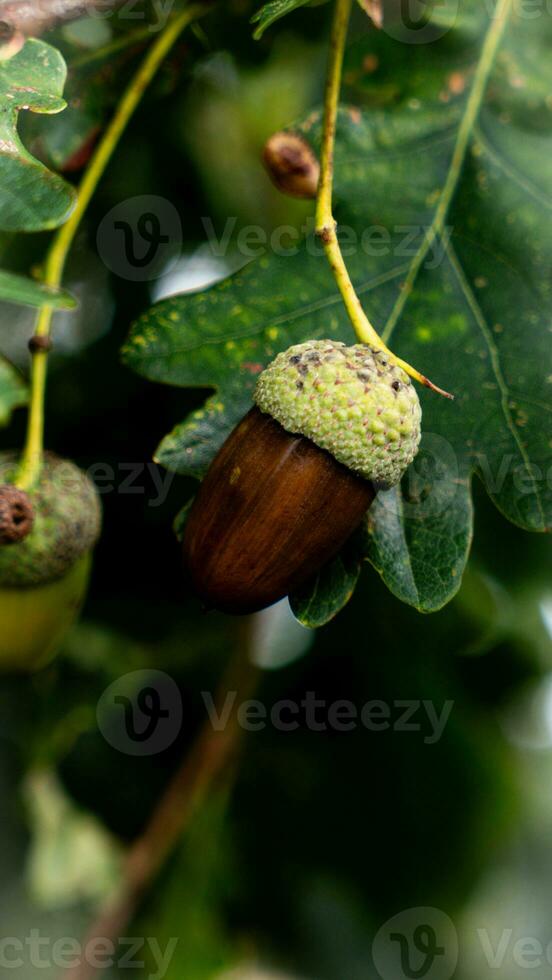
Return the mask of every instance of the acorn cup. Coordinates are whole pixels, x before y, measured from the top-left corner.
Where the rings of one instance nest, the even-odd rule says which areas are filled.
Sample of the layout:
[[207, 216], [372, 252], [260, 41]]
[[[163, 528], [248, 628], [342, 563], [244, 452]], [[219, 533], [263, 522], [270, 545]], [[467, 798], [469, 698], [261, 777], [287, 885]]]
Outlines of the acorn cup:
[[49, 662], [76, 618], [86, 595], [91, 565], [91, 554], [101, 529], [100, 503], [94, 484], [74, 464], [50, 454], [46, 455], [38, 485], [28, 495], [9, 483], [17, 467], [17, 454], [0, 454], [0, 670], [33, 671]]
[[193, 588], [208, 607], [232, 614], [252, 613], [268, 606], [299, 588], [337, 553], [358, 526], [379, 491], [397, 484], [417, 452], [421, 436], [421, 410], [417, 393], [405, 372], [390, 361], [388, 355], [367, 345], [348, 346], [325, 339], [297, 345], [278, 355], [260, 376], [254, 394], [255, 407], [240, 422], [216, 456], [193, 504], [183, 534], [184, 565]]

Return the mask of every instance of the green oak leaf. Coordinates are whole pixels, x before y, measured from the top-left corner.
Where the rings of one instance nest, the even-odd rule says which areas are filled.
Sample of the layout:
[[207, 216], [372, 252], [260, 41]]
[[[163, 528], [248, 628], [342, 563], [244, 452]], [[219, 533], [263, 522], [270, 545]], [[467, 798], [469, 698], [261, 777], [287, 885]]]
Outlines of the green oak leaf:
[[269, 26], [289, 13], [300, 7], [310, 4], [312, 0], [272, 0], [266, 4], [253, 16], [252, 22], [258, 25], [254, 34], [255, 39], [259, 39]]
[[361, 573], [362, 557], [362, 534], [355, 534], [338, 555], [324, 567], [298, 591], [289, 597], [291, 609], [301, 624], [312, 629], [318, 628], [329, 622], [339, 612], [352, 596]]
[[[492, 15], [484, 5], [466, 2], [454, 28], [444, 29], [441, 17], [431, 44], [404, 44], [384, 32], [369, 31], [350, 51], [346, 70], [358, 104], [339, 113], [336, 150], [336, 215], [346, 259], [359, 296], [387, 342], [401, 356], [456, 396], [452, 403], [422, 389], [423, 433], [422, 450], [398, 489], [378, 496], [368, 516], [363, 553], [398, 597], [425, 612], [437, 610], [457, 592], [469, 554], [473, 525], [471, 481], [477, 473], [496, 505], [508, 519], [527, 530], [544, 531], [552, 526], [552, 169], [552, 59], [552, 15], [543, 11], [537, 19], [525, 18], [512, 0], [502, 0]], [[123, 356], [129, 365], [149, 379], [170, 384], [216, 388], [204, 406], [162, 441], [157, 459], [170, 469], [200, 476], [233, 425], [247, 408], [258, 372], [280, 350], [308, 338], [330, 337], [354, 343], [352, 331], [328, 267], [312, 235], [289, 256], [268, 253], [233, 277], [203, 293], [170, 298], [146, 313], [133, 328]], [[317, 149], [320, 143], [320, 118], [315, 113], [301, 128]], [[323, 596], [318, 582], [318, 605], [323, 613]], [[342, 601], [349, 595], [349, 582], [343, 584]]]
[[46, 304], [56, 309], [74, 309], [77, 304], [75, 299], [66, 290], [56, 290], [23, 276], [0, 269], [0, 300], [23, 305], [40, 308]]
[[47, 114], [58, 113], [66, 107], [62, 96], [66, 75], [66, 66], [61, 54], [51, 46], [39, 40], [28, 40], [18, 54], [5, 61], [0, 61], [0, 229], [12, 231], [36, 231], [58, 227], [68, 216], [75, 202], [75, 190], [60, 177], [47, 169], [27, 151], [17, 131], [18, 114], [22, 109]]
[[9, 421], [12, 411], [17, 407], [24, 405], [27, 400], [28, 394], [26, 386], [20, 375], [12, 365], [0, 356], [0, 426], [6, 425]]

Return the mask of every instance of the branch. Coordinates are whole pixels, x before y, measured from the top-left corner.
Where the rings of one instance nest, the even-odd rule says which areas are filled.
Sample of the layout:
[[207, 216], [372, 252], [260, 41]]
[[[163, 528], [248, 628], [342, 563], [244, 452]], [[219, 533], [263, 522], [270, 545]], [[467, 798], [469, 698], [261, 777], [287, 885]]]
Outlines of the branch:
[[[197, 19], [207, 13], [212, 5], [211, 0], [206, 0], [188, 6], [171, 20], [148, 50], [143, 61], [124, 92], [112, 119], [96, 149], [79, 187], [76, 206], [68, 220], [58, 231], [52, 242], [45, 261], [43, 280], [45, 284], [55, 288], [61, 283], [68, 255], [84, 214], [131, 118], [136, 110], [144, 93], [166, 57], [184, 30]], [[44, 405], [47, 374], [48, 350], [43, 346], [33, 352], [31, 372], [31, 396], [26, 441], [15, 484], [21, 489], [30, 489], [39, 477], [42, 464], [44, 428]], [[50, 338], [54, 309], [46, 304], [39, 313], [35, 329], [35, 337]]]
[[52, 29], [60, 24], [74, 20], [84, 16], [97, 14], [107, 17], [125, 2], [125, 0], [0, 0], [0, 23], [15, 32], [19, 32], [25, 36], [38, 36]]
[[[222, 716], [229, 691], [237, 694], [233, 702], [234, 708], [223, 730], [215, 729], [210, 720], [206, 720], [188, 754], [160, 800], [146, 829], [130, 848], [123, 866], [121, 885], [100, 910], [82, 945], [84, 951], [97, 940], [110, 941], [115, 945], [133, 919], [144, 897], [218, 778], [228, 777], [236, 758], [243, 731], [238, 722], [236, 711], [241, 703], [252, 696], [258, 681], [259, 671], [252, 663], [251, 656], [254, 634], [253, 617], [247, 620], [244, 631], [245, 637], [235, 661], [230, 664], [226, 678], [221, 685], [215, 700], [218, 717]], [[94, 966], [83, 958], [77, 966], [63, 971], [63, 980], [98, 980], [104, 968]]]

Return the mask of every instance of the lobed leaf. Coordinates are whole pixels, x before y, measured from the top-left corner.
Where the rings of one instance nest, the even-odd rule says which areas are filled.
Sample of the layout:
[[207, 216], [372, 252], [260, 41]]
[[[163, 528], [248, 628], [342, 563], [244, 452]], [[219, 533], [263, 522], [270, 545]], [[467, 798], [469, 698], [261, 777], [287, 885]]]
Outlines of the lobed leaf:
[[[552, 42], [552, 15], [543, 11], [537, 20], [524, 18], [512, 1], [502, 0], [503, 22], [477, 4], [466, 2], [453, 30], [440, 27], [430, 45], [403, 44], [383, 32], [369, 32], [350, 53], [347, 75], [365, 108], [344, 109], [339, 117], [336, 152], [336, 214], [349, 268], [359, 296], [386, 340], [396, 352], [457, 397], [453, 403], [421, 390], [424, 419], [422, 450], [399, 489], [379, 497], [369, 516], [364, 552], [396, 595], [423, 612], [438, 609], [457, 592], [467, 560], [473, 531], [471, 480], [478, 473], [495, 504], [509, 520], [528, 530], [545, 531], [552, 527], [552, 280], [552, 172], [549, 164], [552, 154], [552, 61], [546, 56]], [[123, 357], [146, 378], [175, 385], [202, 385], [217, 389], [204, 408], [179, 425], [160, 445], [159, 462], [179, 472], [200, 475], [249, 402], [256, 376], [278, 351], [305, 339], [327, 337], [355, 342], [333, 279], [313, 237], [290, 257], [268, 254], [230, 279], [202, 293], [170, 298], [146, 313], [133, 328]], [[311, 116], [301, 129], [317, 148], [320, 142], [320, 115]], [[327, 601], [337, 608], [333, 576], [328, 597], [315, 585], [321, 618]], [[340, 598], [346, 602], [350, 586], [345, 576]]]
[[254, 33], [255, 39], [259, 39], [268, 27], [289, 13], [300, 7], [310, 4], [312, 0], [270, 0], [252, 17], [252, 22], [258, 25]]
[[291, 609], [301, 624], [312, 629], [318, 628], [330, 622], [349, 600], [353, 594], [361, 572], [362, 555], [358, 545], [360, 536], [356, 535], [344, 548], [341, 553], [324, 567], [301, 589], [289, 597]]
[[19, 53], [6, 61], [0, 61], [0, 229], [12, 231], [37, 231], [56, 227], [65, 221], [74, 205], [75, 190], [60, 177], [46, 168], [27, 151], [17, 131], [18, 114], [22, 110], [50, 114], [59, 112], [66, 107], [62, 96], [66, 75], [66, 66], [61, 54], [45, 42], [33, 39], [27, 41]]

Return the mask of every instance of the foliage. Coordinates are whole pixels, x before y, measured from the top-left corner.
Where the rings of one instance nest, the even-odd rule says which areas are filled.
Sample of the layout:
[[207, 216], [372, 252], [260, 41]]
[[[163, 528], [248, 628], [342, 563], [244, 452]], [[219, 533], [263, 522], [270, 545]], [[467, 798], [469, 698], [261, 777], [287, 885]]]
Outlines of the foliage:
[[24, 109], [39, 113], [54, 114], [64, 109], [65, 105], [62, 94], [66, 76], [66, 66], [60, 53], [50, 45], [38, 40], [29, 40], [17, 55], [0, 63], [0, 229], [14, 231], [36, 231], [56, 227], [66, 219], [74, 203], [74, 191], [62, 178], [47, 169], [26, 150], [17, 132], [18, 112]]
[[258, 40], [263, 34], [266, 29], [282, 17], [300, 7], [310, 3], [312, 0], [273, 0], [264, 5], [252, 18], [252, 22], [256, 24], [255, 36]]
[[50, 289], [40, 283], [19, 275], [0, 270], [0, 300], [35, 307], [40, 307], [47, 303], [55, 308], [64, 309], [71, 309], [76, 306], [76, 302], [72, 296], [65, 291]]
[[[541, 422], [551, 409], [547, 394], [552, 374], [550, 337], [551, 293], [548, 275], [552, 249], [546, 203], [552, 190], [548, 161], [552, 143], [547, 95], [552, 81], [552, 68], [544, 53], [552, 33], [552, 19], [517, 23], [513, 12], [494, 64], [489, 64], [489, 43], [498, 22], [493, 16], [483, 25], [470, 6], [455, 27], [422, 51], [384, 35], [367, 34], [351, 52], [348, 73], [361, 99], [370, 102], [378, 85], [378, 64], [383, 86], [393, 65], [394, 97], [386, 106], [343, 110], [339, 123], [336, 157], [336, 194], [343, 241], [350, 246], [349, 264], [358, 294], [394, 349], [457, 395], [451, 404], [423, 391], [424, 429], [422, 452], [405, 478], [402, 491], [383, 494], [369, 517], [364, 553], [397, 596], [424, 612], [440, 608], [459, 588], [472, 537], [471, 478], [477, 471], [496, 504], [509, 519], [529, 530], [544, 531], [552, 521], [552, 492], [547, 477], [550, 461], [549, 431]], [[162, 441], [156, 458], [175, 472], [200, 476], [228, 433], [247, 408], [258, 371], [281, 349], [306, 339], [328, 335], [351, 343], [352, 331], [325, 263], [312, 236], [290, 256], [267, 254], [213, 289], [167, 299], [139, 319], [124, 350], [125, 362], [149, 379], [168, 384], [214, 386], [218, 392]], [[319, 146], [319, 116], [310, 114], [301, 130]], [[350, 596], [350, 580], [343, 578], [341, 603]], [[327, 603], [317, 583], [319, 602]]]
[[0, 426], [7, 424], [14, 408], [25, 404], [27, 397], [27, 388], [21, 376], [9, 362], [0, 357]]
[[[83, 223], [64, 281], [82, 303], [71, 314], [69, 293], [47, 294], [56, 314], [46, 428], [49, 447], [92, 471], [101, 493], [106, 525], [82, 622], [70, 633], [59, 659], [31, 678], [4, 676], [0, 684], [1, 901], [4, 935], [22, 938], [25, 977], [58, 980], [59, 970], [31, 966], [24, 940], [37, 930], [50, 940], [85, 936], [123, 849], [141, 834], [206, 718], [203, 692], [215, 692], [230, 660], [246, 651], [261, 665], [256, 696], [266, 708], [315, 696], [329, 704], [381, 702], [396, 721], [400, 703], [454, 704], [441, 738], [428, 745], [428, 714], [418, 710], [419, 731], [314, 731], [301, 715], [299, 729], [244, 732], [240, 748], [123, 934], [154, 937], [162, 950], [179, 937], [166, 977], [176, 980], [248, 980], [273, 976], [360, 980], [373, 975], [372, 939], [384, 921], [400, 909], [433, 906], [450, 913], [460, 936], [464, 980], [489, 980], [494, 971], [469, 945], [479, 928], [500, 937], [516, 912], [536, 937], [549, 898], [551, 591], [550, 535], [524, 533], [549, 521], [550, 235], [550, 14], [527, 21], [513, 13], [474, 124], [464, 124], [488, 22], [485, 4], [464, 2], [456, 30], [440, 33], [454, 2], [434, 5], [432, 43], [409, 46], [369, 27], [349, 51], [336, 157], [336, 211], [349, 266], [367, 312], [389, 333], [393, 349], [457, 395], [452, 405], [422, 391], [426, 433], [422, 452], [400, 488], [379, 496], [365, 527], [291, 604], [305, 631], [282, 604], [247, 622], [202, 612], [183, 587], [177, 533], [187, 517], [183, 506], [234, 422], [248, 409], [259, 367], [285, 345], [312, 335], [354, 340], [324, 259], [310, 237], [289, 257], [266, 254], [211, 289], [192, 294], [197, 279], [237, 267], [240, 225], [299, 227], [305, 211], [273, 190], [258, 161], [270, 129], [291, 121], [319, 148], [320, 112], [311, 110], [322, 89], [327, 37], [316, 43], [326, 9], [314, 6], [273, 23], [260, 44], [252, 40], [249, 21], [258, 0], [219, 5], [168, 59], [121, 142]], [[75, 158], [104, 123], [151, 38], [116, 16], [99, 48], [78, 45], [64, 30], [26, 50], [62, 51], [70, 68], [69, 112], [24, 122], [22, 142], [53, 171]], [[0, 274], [0, 344], [17, 365], [0, 359], [1, 449], [22, 445], [23, 370], [35, 311], [45, 297], [33, 275], [44, 254], [47, 237], [16, 234], [2, 240], [7, 275]], [[132, 282], [105, 271], [96, 254], [99, 226], [124, 199], [153, 194], [171, 200], [183, 221], [182, 253], [159, 280]], [[97, 721], [98, 704], [114, 681], [151, 668], [171, 674], [182, 696], [182, 724], [173, 744], [154, 756], [127, 756], [104, 738]], [[462, 125], [470, 138], [440, 233], [425, 254]], [[206, 244], [205, 214], [221, 229], [229, 213], [239, 217], [225, 255], [214, 256]], [[61, 217], [65, 198], [55, 177], [40, 214]], [[351, 237], [369, 229], [371, 249], [351, 249]], [[144, 953], [143, 978], [157, 973], [150, 946]], [[518, 980], [514, 960], [503, 963], [502, 980]], [[129, 969], [112, 967], [105, 980], [123, 980]], [[121, 365], [118, 355], [132, 321], [135, 325]], [[37, 179], [49, 181], [41, 164], [28, 165]], [[418, 263], [411, 290], [400, 287]]]

